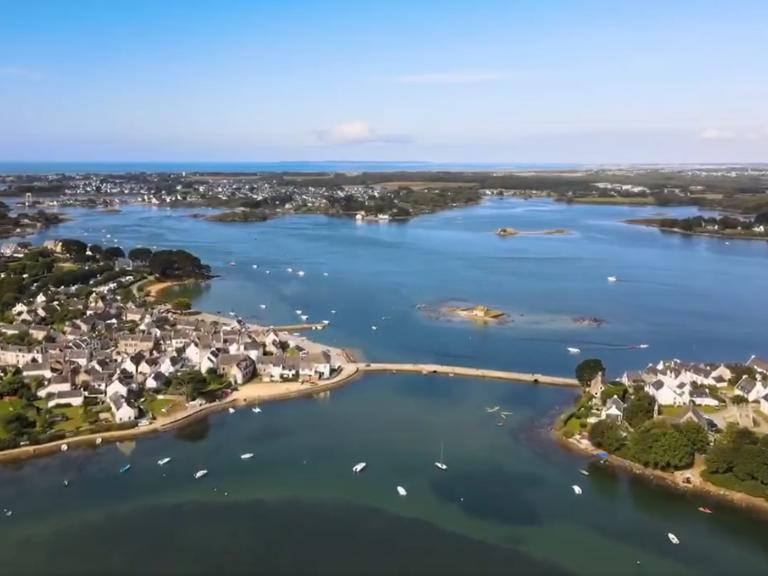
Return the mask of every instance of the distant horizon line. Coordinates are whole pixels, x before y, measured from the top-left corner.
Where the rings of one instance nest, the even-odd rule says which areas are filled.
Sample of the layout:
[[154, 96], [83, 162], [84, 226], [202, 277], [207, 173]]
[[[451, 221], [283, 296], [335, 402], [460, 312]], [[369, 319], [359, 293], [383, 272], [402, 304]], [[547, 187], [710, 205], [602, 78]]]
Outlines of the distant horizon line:
[[101, 165], [106, 164], [219, 164], [242, 165], [265, 164], [384, 164], [441, 165], [513, 166], [517, 165], [536, 166], [682, 166], [768, 166], [768, 162], [750, 162], [730, 161], [708, 162], [704, 161], [672, 162], [644, 162], [640, 161], [624, 162], [562, 162], [544, 161], [540, 162], [516, 161], [481, 162], [465, 161], [433, 161], [411, 160], [277, 160], [273, 161], [255, 160], [104, 160], [0, 160], [0, 165], [81, 164]]

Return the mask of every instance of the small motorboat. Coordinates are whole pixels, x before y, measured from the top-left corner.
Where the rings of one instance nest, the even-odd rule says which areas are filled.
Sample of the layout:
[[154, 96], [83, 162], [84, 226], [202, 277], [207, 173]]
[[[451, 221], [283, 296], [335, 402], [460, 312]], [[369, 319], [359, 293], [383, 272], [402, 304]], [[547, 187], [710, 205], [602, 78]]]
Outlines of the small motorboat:
[[360, 473], [366, 468], [367, 464], [366, 462], [361, 462], [353, 466], [352, 470], [354, 474]]
[[579, 348], [571, 347], [567, 347], [567, 351], [572, 354], [578, 354], [581, 352]]
[[171, 458], [169, 457], [165, 457], [159, 460], [158, 460], [157, 464], [160, 466], [162, 466], [166, 464], [171, 461]]
[[68, 450], [68, 445], [66, 444], [62, 444], [60, 450], [63, 452]]
[[255, 455], [252, 453], [245, 453], [240, 456], [241, 460], [246, 460], [250, 459]]
[[612, 283], [617, 281], [617, 277], [615, 276], [608, 276], [607, 278], [609, 282], [613, 282]]
[[590, 475], [589, 474], [589, 472], [585, 470], [581, 469], [580, 472], [582, 474], [586, 476]]
[[670, 541], [674, 544], [679, 544], [679, 539], [672, 533], [668, 533], [667, 535]]
[[122, 467], [121, 467], [119, 471], [120, 473], [124, 473], [130, 470], [131, 466], [130, 464], [127, 464]]
[[264, 304], [260, 304], [260, 308], [265, 309], [266, 307], [266, 305]]
[[235, 265], [236, 267], [236, 263], [234, 262], [230, 262], [229, 265], [230, 266], [234, 267]]
[[232, 309], [229, 313], [229, 315], [234, 317], [236, 314]]
[[198, 479], [201, 478], [207, 474], [209, 472], [206, 470], [201, 470], [193, 474], [194, 479]]
[[229, 409], [228, 407], [228, 412], [231, 414], [235, 413], [235, 409], [231, 407]]
[[69, 481], [65, 479], [63, 482], [63, 486], [66, 487], [70, 486], [69, 485]]
[[306, 322], [308, 319], [308, 315], [302, 315], [300, 316], [301, 320]]
[[258, 265], [254, 264], [253, 263], [252, 268], [257, 269], [258, 267]]
[[401, 486], [397, 486], [397, 491], [399, 495], [404, 497], [405, 496], [407, 495], [407, 491]]
[[331, 322], [327, 320], [322, 320], [322, 324], [327, 325]]
[[447, 470], [447, 465], [441, 462], [436, 462], [434, 463], [437, 468], [441, 470]]
[[252, 408], [252, 412], [255, 413], [261, 413], [262, 411], [262, 410], [259, 406]]
[[289, 273], [293, 272], [293, 269], [291, 268], [287, 268], [287, 270]]
[[323, 272], [324, 277], [325, 276], [328, 276], [328, 273], [327, 272]]
[[573, 485], [572, 488], [575, 494], [579, 495], [582, 494], [582, 490], [579, 486], [575, 485]]
[[697, 509], [701, 512], [709, 514], [713, 512], [707, 508], [703, 507], [700, 507]]
[[302, 310], [298, 309], [296, 309], [295, 312], [297, 315], [301, 315], [303, 312]]
[[102, 443], [103, 439], [100, 437], [99, 436], [96, 440], [96, 445], [100, 445]]
[[303, 271], [299, 271], [296, 273], [300, 276], [304, 276], [305, 274], [305, 272]]
[[372, 330], [377, 330], [377, 326], [372, 326]]
[[502, 422], [497, 422], [496, 426], [497, 425], [499, 427], [505, 426], [504, 425], [504, 423]]
[[628, 347], [628, 349], [645, 349], [649, 347], [649, 345], [647, 344], [642, 344], [638, 345], [633, 345]]
[[331, 310], [332, 315], [333, 314], [336, 314], [336, 310]]

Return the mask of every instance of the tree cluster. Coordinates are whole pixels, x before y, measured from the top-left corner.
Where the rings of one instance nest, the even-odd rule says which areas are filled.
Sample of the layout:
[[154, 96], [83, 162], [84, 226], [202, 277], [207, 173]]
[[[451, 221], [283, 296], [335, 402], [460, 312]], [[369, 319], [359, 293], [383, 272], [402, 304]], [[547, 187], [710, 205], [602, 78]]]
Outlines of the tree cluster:
[[757, 436], [753, 430], [745, 428], [740, 428], [734, 423], [729, 423], [712, 447], [706, 457], [706, 468], [703, 475], [708, 481], [725, 488], [737, 490], [754, 496], [768, 499], [768, 436]]
[[706, 453], [709, 445], [709, 437], [707, 432], [698, 422], [688, 421], [678, 424], [671, 424], [667, 421], [649, 420], [627, 433], [619, 423], [605, 418], [593, 424], [589, 432], [589, 439], [592, 444], [606, 451], [649, 468], [670, 471], [690, 468], [693, 464], [695, 455]]
[[200, 279], [203, 278], [209, 278], [211, 274], [210, 266], [203, 264], [199, 258], [184, 250], [160, 250], [153, 253], [149, 259], [148, 264], [148, 268], [158, 279], [165, 280]]
[[673, 218], [663, 218], [655, 221], [659, 227], [680, 230], [688, 232], [696, 231], [704, 228], [708, 226], [716, 226], [717, 230], [730, 231], [752, 231], [755, 226], [760, 225], [768, 225], [768, 212], [759, 213], [754, 219], [739, 218], [730, 216], [724, 216], [719, 218], [711, 217], [705, 217], [697, 215], [692, 217], [679, 219]]

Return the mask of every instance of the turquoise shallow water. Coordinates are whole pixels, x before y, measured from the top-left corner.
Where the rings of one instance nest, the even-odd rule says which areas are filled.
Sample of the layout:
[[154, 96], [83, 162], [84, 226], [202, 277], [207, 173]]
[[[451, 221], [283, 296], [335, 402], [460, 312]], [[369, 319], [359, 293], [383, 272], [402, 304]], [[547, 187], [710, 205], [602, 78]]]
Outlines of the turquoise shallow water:
[[[726, 574], [738, 563], [742, 574], [762, 574], [768, 549], [759, 536], [763, 522], [710, 502], [715, 514], [705, 516], [695, 511], [702, 501], [666, 491], [561, 450], [548, 439], [546, 429], [556, 412], [572, 400], [573, 390], [453, 378], [384, 375], [366, 378], [327, 397], [266, 405], [263, 413], [221, 414], [178, 434], [138, 440], [135, 445], [69, 453], [0, 470], [1, 504], [15, 513], [0, 520], [0, 551], [10, 568], [32, 572], [41, 568], [125, 573], [126, 569], [185, 573], [225, 565], [234, 573], [252, 566], [295, 572], [321, 565], [328, 571], [362, 569], [428, 573], [442, 571], [495, 573], [526, 565], [524, 572], [591, 574], [627, 573]], [[743, 359], [762, 350], [765, 316], [756, 303], [766, 284], [766, 244], [667, 235], [616, 221], [648, 213], [642, 208], [563, 206], [544, 201], [491, 200], [478, 207], [420, 218], [407, 224], [367, 225], [316, 216], [289, 218], [251, 225], [207, 223], [181, 216], [185, 212], [128, 207], [118, 216], [77, 210], [75, 220], [39, 238], [85, 234], [96, 243], [110, 234], [125, 246], [188, 247], [223, 276], [199, 290], [195, 304], [210, 311], [231, 309], [267, 324], [294, 323], [298, 307], [315, 320], [330, 319], [329, 329], [312, 334], [319, 340], [362, 350], [368, 360], [419, 361], [570, 375], [577, 361], [564, 350], [573, 345], [604, 360], [611, 374], [669, 357], [703, 360]], [[415, 306], [459, 299], [511, 311], [515, 323], [482, 329], [467, 324], [429, 320]], [[497, 237], [490, 233], [501, 226], [532, 230], [562, 227], [575, 231], [572, 237]], [[609, 323], [598, 329], [574, 327], [568, 319], [583, 315], [604, 317]], [[503, 428], [483, 408], [498, 405], [513, 412]], [[443, 442], [448, 470], [442, 473], [433, 466]], [[365, 475], [351, 475], [351, 466], [364, 459], [370, 465]], [[185, 548], [201, 537], [202, 524], [207, 544], [194, 554]], [[115, 545], [121, 534], [132, 534], [132, 547]], [[197, 482], [190, 475], [203, 467], [212, 473]], [[673, 547], [664, 536], [672, 530], [683, 543]], [[163, 470], [155, 462], [166, 455], [174, 458]], [[627, 345], [649, 343], [648, 350], [627, 350]], [[398, 498], [395, 486], [406, 486], [409, 497]], [[579, 483], [585, 494], [576, 498], [570, 485]], [[286, 271], [287, 267], [307, 272], [303, 279]], [[116, 473], [128, 461], [133, 465], [129, 474]], [[256, 454], [250, 462], [238, 459], [244, 451]], [[608, 274], [624, 280], [609, 285]], [[590, 477], [577, 473], [589, 465]]]

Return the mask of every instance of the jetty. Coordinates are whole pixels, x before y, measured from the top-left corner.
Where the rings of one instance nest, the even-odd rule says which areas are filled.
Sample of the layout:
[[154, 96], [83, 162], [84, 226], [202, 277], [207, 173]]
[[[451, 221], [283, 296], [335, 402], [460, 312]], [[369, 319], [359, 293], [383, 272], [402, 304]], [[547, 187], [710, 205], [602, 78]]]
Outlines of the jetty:
[[294, 325], [274, 326], [270, 327], [278, 332], [294, 332], [312, 330], [321, 330], [328, 326], [324, 323], [314, 323], [312, 324], [298, 324]]
[[373, 363], [362, 364], [358, 363], [353, 365], [362, 373], [373, 372], [416, 373], [450, 375], [474, 378], [482, 378], [502, 380], [514, 382], [525, 382], [568, 387], [580, 387], [580, 383], [574, 378], [532, 373], [524, 373], [455, 366], [428, 364]]

